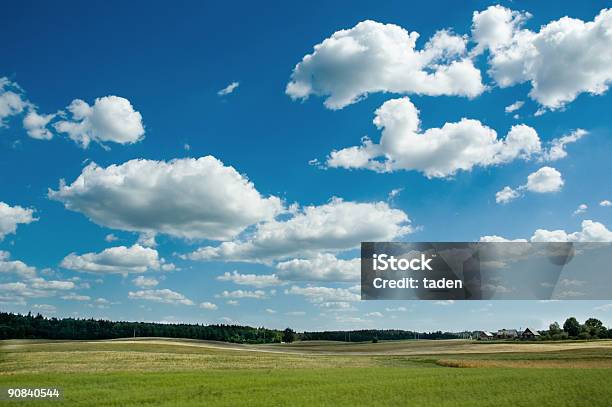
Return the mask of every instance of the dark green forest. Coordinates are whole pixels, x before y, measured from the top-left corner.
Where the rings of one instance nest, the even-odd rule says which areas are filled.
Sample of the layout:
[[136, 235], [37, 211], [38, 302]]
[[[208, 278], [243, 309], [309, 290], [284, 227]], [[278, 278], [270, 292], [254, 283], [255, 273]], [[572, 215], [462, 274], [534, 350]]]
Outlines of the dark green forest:
[[242, 343], [268, 343], [281, 342], [283, 331], [234, 325], [169, 324], [142, 322], [135, 322], [66, 318], [46, 318], [39, 314], [35, 315], [30, 313], [26, 315], [0, 312], [0, 339], [73, 339], [80, 340], [107, 339], [131, 337], [164, 337], [209, 340]]
[[357, 330], [355, 331], [334, 331], [312, 332], [305, 332], [299, 335], [301, 340], [316, 340], [349, 341], [360, 342], [366, 341], [389, 340], [420, 339], [456, 339], [460, 336], [456, 333], [436, 331], [434, 332], [419, 332], [400, 330]]
[[26, 315], [0, 312], [0, 339], [74, 339], [78, 340], [107, 339], [131, 337], [162, 337], [211, 340], [239, 343], [267, 343], [290, 342], [296, 339], [305, 340], [364, 341], [410, 339], [446, 339], [457, 338], [457, 334], [437, 332], [426, 333], [398, 330], [370, 330], [314, 332], [294, 333], [292, 329], [279, 330], [232, 325], [170, 324], [65, 318], [46, 318], [39, 314], [34, 315], [30, 313]]

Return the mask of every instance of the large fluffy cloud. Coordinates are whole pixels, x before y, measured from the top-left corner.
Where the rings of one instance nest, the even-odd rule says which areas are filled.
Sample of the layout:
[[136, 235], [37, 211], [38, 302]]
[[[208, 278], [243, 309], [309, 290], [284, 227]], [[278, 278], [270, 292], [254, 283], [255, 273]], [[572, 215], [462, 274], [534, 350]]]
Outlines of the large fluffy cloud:
[[223, 240], [233, 237], [250, 225], [274, 218], [283, 208], [281, 200], [275, 196], [263, 197], [247, 178], [212, 156], [198, 158], [176, 159], [168, 162], [148, 160], [132, 160], [122, 164], [103, 168], [93, 163], [84, 168], [80, 176], [71, 184], [60, 183], [58, 191], [49, 190], [49, 197], [63, 203], [69, 209], [83, 213], [96, 223], [116, 229], [148, 233], [163, 233], [183, 238], [200, 238]]
[[25, 208], [18, 206], [11, 206], [0, 200], [0, 241], [8, 234], [15, 233], [18, 225], [21, 224], [28, 224], [37, 220], [33, 215], [33, 209]]
[[67, 269], [79, 271], [99, 273], [142, 273], [152, 270], [171, 270], [175, 267], [170, 263], [166, 263], [164, 259], [159, 257], [157, 250], [145, 247], [136, 244], [130, 247], [121, 246], [108, 248], [99, 253], [88, 253], [81, 255], [71, 253], [62, 260], [61, 266]]
[[341, 251], [357, 247], [361, 241], [384, 241], [391, 240], [411, 232], [408, 216], [402, 210], [390, 208], [386, 202], [367, 203], [347, 202], [337, 197], [324, 205], [304, 207], [287, 220], [274, 220], [257, 225], [255, 231], [244, 239], [225, 242], [218, 246], [203, 247], [188, 255], [192, 260], [213, 260], [259, 262], [268, 262], [274, 259], [281, 259], [302, 254], [312, 254], [322, 251]]
[[505, 87], [530, 81], [531, 86], [530, 97], [548, 109], [557, 109], [574, 100], [580, 93], [601, 94], [606, 92], [612, 79], [612, 55], [609, 51], [612, 44], [612, 9], [604, 9], [591, 21], [585, 22], [579, 19], [565, 17], [542, 26], [537, 32], [520, 28], [529, 17], [528, 13], [522, 13], [497, 5], [480, 12], [474, 12], [472, 36], [477, 45], [475, 51], [489, 50], [490, 73], [499, 86]]
[[505, 186], [503, 189], [496, 193], [496, 203], [504, 204], [522, 196], [523, 192], [528, 191], [542, 194], [543, 193], [549, 193], [558, 192], [564, 186], [564, 181], [560, 172], [554, 168], [546, 166], [528, 175], [526, 183], [514, 189], [509, 186]]
[[71, 120], [61, 120], [54, 124], [54, 128], [59, 132], [67, 133], [70, 138], [86, 149], [92, 141], [100, 143], [112, 142], [122, 144], [131, 144], [142, 140], [145, 132], [141, 114], [135, 110], [129, 100], [116, 96], [107, 96], [96, 99], [92, 107], [81, 99], [76, 99], [66, 108], [71, 114]]
[[399, 170], [414, 170], [423, 172], [427, 177], [448, 177], [460, 170], [468, 171], [477, 166], [485, 167], [508, 162], [518, 158], [525, 159], [541, 153], [541, 142], [535, 130], [527, 125], [514, 125], [504, 139], [498, 139], [495, 131], [476, 120], [466, 119], [453, 123], [447, 123], [440, 128], [420, 129], [419, 112], [408, 97], [386, 101], [375, 113], [374, 123], [382, 132], [380, 143], [375, 145], [367, 138], [362, 145], [331, 152], [327, 160], [327, 166], [346, 168], [365, 168], [383, 172]]
[[384, 24], [368, 20], [359, 23], [351, 29], [337, 31], [333, 35], [314, 47], [313, 53], [304, 56], [301, 62], [296, 64], [285, 92], [294, 99], [305, 99], [311, 95], [326, 96], [325, 105], [331, 109], [340, 109], [374, 92], [412, 93], [430, 95], [455, 95], [471, 97], [478, 96], [485, 89], [481, 81], [481, 73], [465, 55], [466, 47], [466, 39], [446, 31], [438, 31], [425, 45], [422, 49], [417, 49], [418, 33], [408, 31], [394, 24]]

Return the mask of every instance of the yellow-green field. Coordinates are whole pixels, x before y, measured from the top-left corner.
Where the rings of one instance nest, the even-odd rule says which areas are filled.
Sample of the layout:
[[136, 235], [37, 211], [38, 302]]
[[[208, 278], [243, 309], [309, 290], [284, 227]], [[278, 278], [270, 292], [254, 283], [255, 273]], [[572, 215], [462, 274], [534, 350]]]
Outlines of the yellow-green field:
[[[0, 387], [63, 387], [65, 399], [52, 405], [154, 406], [249, 405], [488, 405], [610, 405], [612, 401], [612, 341], [516, 343], [484, 343], [468, 341], [402, 341], [371, 343], [310, 342], [268, 345], [237, 345], [214, 342], [152, 338], [133, 340], [92, 341], [0, 341]], [[5, 403], [40, 405], [46, 401]]]

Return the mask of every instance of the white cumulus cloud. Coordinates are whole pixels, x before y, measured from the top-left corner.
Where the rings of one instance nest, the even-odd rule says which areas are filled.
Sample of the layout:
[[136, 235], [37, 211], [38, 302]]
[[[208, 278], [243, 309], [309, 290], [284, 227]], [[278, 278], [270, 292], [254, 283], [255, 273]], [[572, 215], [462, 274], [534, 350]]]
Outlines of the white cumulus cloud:
[[475, 166], [486, 167], [509, 162], [515, 159], [527, 159], [541, 153], [541, 143], [537, 133], [533, 128], [525, 125], [514, 125], [504, 139], [498, 139], [496, 132], [479, 121], [465, 118], [458, 122], [445, 124], [440, 128], [420, 129], [419, 112], [408, 97], [386, 101], [375, 113], [374, 124], [383, 131], [378, 145], [365, 138], [362, 145], [331, 152], [327, 160], [327, 167], [356, 168], [365, 168], [381, 172], [389, 172], [399, 170], [414, 170], [422, 172], [428, 177], [450, 177], [460, 170], [469, 171]]
[[210, 310], [217, 310], [218, 308], [219, 307], [215, 304], [211, 302], [203, 302], [199, 304], [199, 306], [200, 308]]
[[68, 137], [84, 148], [88, 147], [91, 142], [103, 143], [110, 142], [122, 144], [132, 144], [142, 140], [145, 132], [141, 114], [135, 110], [129, 100], [118, 96], [107, 96], [105, 97], [97, 98], [92, 106], [80, 99], [75, 99], [67, 108], [71, 115], [71, 120], [60, 120], [53, 125], [56, 131], [63, 133], [67, 133]]
[[131, 291], [127, 294], [129, 299], [139, 300], [143, 300], [161, 303], [171, 304], [190, 305], [194, 305], [193, 301], [187, 298], [183, 294], [167, 289], [158, 289], [156, 290], [149, 290]]
[[71, 253], [62, 260], [61, 267], [72, 270], [78, 271], [98, 273], [118, 273], [122, 274], [131, 273], [143, 273], [152, 270], [171, 270], [175, 267], [170, 263], [166, 263], [163, 258], [160, 258], [157, 250], [145, 247], [136, 244], [130, 247], [120, 246], [108, 248], [99, 253], [87, 253], [79, 256], [75, 253]]
[[527, 177], [527, 182], [526, 187], [528, 191], [539, 193], [547, 193], [556, 192], [560, 190], [564, 184], [561, 173], [554, 168], [545, 166], [541, 168]]
[[365, 97], [368, 93], [387, 92], [406, 94], [411, 93], [435, 96], [442, 95], [454, 95], [470, 97], [476, 97], [484, 91], [480, 72], [466, 55], [466, 39], [446, 30], [438, 31], [421, 49], [417, 49], [418, 32], [409, 32], [400, 26], [367, 20], [359, 23], [352, 28], [338, 31], [321, 43], [314, 46], [314, 51], [306, 56], [295, 66], [285, 92], [294, 99], [307, 99], [310, 95], [325, 96], [325, 106], [331, 109], [340, 109]]
[[4, 77], [0, 77], [0, 127], [6, 126], [5, 119], [21, 114], [29, 104], [23, 97], [21, 88], [15, 83]]
[[606, 92], [612, 79], [612, 55], [609, 51], [612, 41], [612, 9], [604, 9], [591, 21], [584, 21], [574, 18], [564, 17], [541, 26], [537, 32], [522, 28], [530, 14], [516, 11], [497, 5], [475, 13], [473, 18], [472, 37], [476, 44], [475, 52], [489, 50], [489, 73], [501, 88], [527, 82], [531, 84], [530, 97], [546, 108], [554, 110], [562, 107], [573, 100], [581, 93], [588, 93], [598, 95]]
[[588, 205], [586, 204], [580, 204], [577, 209], [573, 212], [573, 215], [577, 215], [582, 214], [586, 212], [588, 208]]
[[579, 140], [588, 134], [587, 130], [581, 129], [577, 129], [557, 139], [552, 140], [548, 149], [548, 150], [543, 153], [542, 160], [547, 161], [553, 161], [567, 157], [567, 152], [565, 149], [566, 145], [573, 143]]
[[316, 253], [322, 251], [341, 251], [357, 247], [361, 241], [388, 241], [412, 232], [408, 216], [401, 210], [392, 208], [385, 202], [363, 203], [344, 201], [339, 198], [334, 198], [329, 202], [319, 206], [307, 206], [297, 210], [292, 217], [286, 220], [274, 220], [257, 225], [253, 233], [247, 235], [244, 239], [225, 242], [217, 246], [205, 246], [186, 256], [193, 260], [211, 260], [261, 262], [267, 263], [275, 259], [285, 259], [292, 256]]
[[23, 126], [29, 136], [35, 139], [44, 140], [49, 140], [53, 138], [53, 133], [47, 127], [51, 120], [53, 120], [56, 116], [56, 114], [40, 114], [33, 108], [31, 108], [28, 113], [23, 120]]
[[348, 260], [338, 259], [335, 255], [328, 253], [320, 253], [310, 258], [298, 258], [278, 263], [276, 266], [279, 278], [283, 280], [296, 281], [359, 281], [360, 277], [360, 258], [356, 258]]
[[71, 185], [61, 181], [58, 191], [49, 190], [49, 197], [63, 203], [68, 209], [82, 213], [98, 224], [116, 229], [147, 233], [163, 233], [182, 238], [224, 240], [233, 237], [250, 225], [273, 218], [284, 209], [280, 199], [274, 196], [263, 197], [246, 177], [212, 156], [197, 158], [176, 159], [168, 162], [139, 159], [103, 168], [93, 163], [84, 168], [79, 177]]
[[309, 286], [305, 287], [293, 286], [285, 291], [285, 294], [290, 295], [297, 295], [305, 297], [309, 301], [313, 303], [323, 304], [328, 303], [343, 303], [357, 301], [361, 299], [360, 295], [348, 289], [317, 286]]
[[537, 193], [552, 193], [560, 191], [564, 184], [564, 181], [560, 172], [554, 168], [546, 166], [528, 175], [526, 184], [520, 186], [514, 189], [508, 186], [506, 186], [501, 190], [496, 193], [496, 202], [500, 204], [504, 204], [520, 197], [526, 191]]
[[259, 288], [280, 285], [284, 283], [274, 274], [268, 275], [242, 274], [236, 271], [231, 272], [233, 273], [225, 272], [224, 274], [217, 277], [217, 280], [222, 281], [228, 281], [240, 285], [247, 285]]
[[237, 290], [231, 291], [223, 290], [225, 291], [215, 296], [219, 298], [242, 299], [246, 298], [251, 299], [257, 299], [259, 300], [269, 298], [265, 291], [261, 290], [252, 290], [254, 291], [246, 290]]
[[157, 286], [160, 282], [156, 279], [151, 277], [148, 278], [141, 275], [132, 280], [132, 281], [137, 287], [144, 288], [149, 288]]
[[17, 206], [11, 206], [4, 202], [0, 201], [0, 242], [6, 235], [15, 233], [19, 224], [28, 224], [38, 220], [38, 219], [33, 216], [35, 210], [15, 205]]
[[584, 220], [581, 224], [581, 230], [573, 233], [568, 233], [563, 230], [554, 230], [550, 231], [545, 229], [537, 229], [531, 238], [531, 241], [536, 242], [612, 242], [612, 231], [608, 230], [604, 224], [590, 220]]

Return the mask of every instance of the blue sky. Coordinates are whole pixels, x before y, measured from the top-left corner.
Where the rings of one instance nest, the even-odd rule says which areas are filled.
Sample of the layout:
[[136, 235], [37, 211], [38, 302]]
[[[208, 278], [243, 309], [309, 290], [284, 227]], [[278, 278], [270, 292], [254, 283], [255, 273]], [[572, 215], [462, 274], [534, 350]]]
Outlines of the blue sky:
[[[0, 271], [0, 309], [19, 312], [40, 311], [49, 315], [156, 321], [227, 322], [300, 329], [393, 328], [431, 330], [492, 329], [504, 327], [544, 326], [571, 314], [581, 318], [593, 315], [612, 325], [612, 307], [605, 302], [359, 302], [351, 264], [361, 237], [406, 241], [476, 241], [485, 235], [529, 239], [538, 230], [565, 230], [568, 239], [588, 239], [582, 221], [592, 220], [605, 228], [596, 238], [610, 240], [612, 207], [599, 204], [612, 198], [610, 153], [612, 146], [609, 113], [612, 99], [606, 85], [612, 80], [605, 55], [580, 47], [553, 51], [540, 61], [526, 51], [520, 62], [531, 70], [506, 87], [500, 86], [503, 65], [492, 75], [493, 58], [516, 46], [509, 43], [477, 51], [472, 15], [498, 3], [478, 2], [457, 6], [455, 2], [414, 4], [398, 2], [309, 3], [308, 7], [279, 3], [265, 6], [187, 3], [169, 9], [164, 3], [139, 3], [23, 2], [5, 5], [2, 28], [3, 48], [0, 76], [21, 102], [21, 110], [5, 115], [0, 132], [0, 200], [13, 209], [0, 213], [13, 228], [0, 229]], [[466, 49], [451, 58], [468, 62], [480, 73], [482, 88], [472, 97], [461, 96], [467, 85], [449, 96], [440, 82], [431, 82], [436, 91], [419, 91], [380, 73], [386, 61], [372, 65], [343, 64], [343, 54], [314, 55], [315, 65], [301, 68], [312, 91], [305, 99], [285, 92], [297, 64], [319, 44], [339, 30], [349, 30], [367, 19], [421, 34], [415, 45], [419, 51], [438, 30], [451, 29], [455, 38], [463, 38]], [[524, 124], [536, 131], [542, 148], [525, 159], [525, 150], [501, 161], [498, 155], [476, 157], [469, 169], [457, 169], [443, 176], [426, 176], [417, 156], [409, 159], [400, 151], [385, 150], [394, 163], [389, 171], [374, 171], [352, 161], [350, 170], [326, 161], [332, 152], [358, 145], [364, 135], [379, 144], [380, 136], [405, 138], [405, 133], [374, 126], [375, 111], [394, 99], [408, 116], [412, 106], [419, 111], [420, 133], [468, 118], [478, 121], [465, 137], [493, 130], [501, 141], [515, 125]], [[197, 166], [193, 180], [168, 178], [164, 187], [124, 184], [118, 194], [86, 182], [85, 191], [68, 190], [61, 198], [49, 199], [49, 189], [58, 190], [62, 178], [70, 186], [92, 162], [104, 177], [113, 163], [126, 172], [131, 159], [145, 159], [155, 170], [161, 162], [215, 156], [204, 168]], [[305, 246], [282, 252], [282, 239], [268, 244], [263, 261], [248, 252], [238, 261], [227, 254], [196, 256], [198, 248], [217, 248], [225, 242], [255, 242], [268, 229], [290, 234], [318, 213], [343, 209], [357, 221], [372, 215], [377, 221], [359, 228], [345, 219], [300, 241]], [[601, 10], [599, 2], [559, 2], [553, 9], [543, 4], [502, 3], [513, 17], [519, 27], [538, 34], [540, 27], [567, 16], [591, 23]], [[355, 72], [364, 73], [374, 88], [350, 103], [332, 110], [323, 103], [333, 91], [325, 87], [326, 74], [348, 89], [360, 88]], [[46, 115], [64, 111], [48, 120], [49, 141], [29, 136], [22, 122], [30, 112]], [[54, 123], [83, 124], [67, 107], [77, 98], [87, 103], [92, 113], [86, 130], [61, 131]], [[582, 128], [588, 134], [564, 146], [567, 156], [549, 160], [551, 142]], [[544, 179], [552, 184], [529, 186], [526, 179], [543, 167], [555, 168], [564, 180]], [[453, 149], [437, 149], [426, 156], [444, 162], [461, 159]], [[585, 44], [610, 50], [610, 38], [596, 31]], [[102, 251], [123, 246], [135, 256], [135, 265], [122, 265], [117, 251]], [[508, 185], [519, 196], [507, 203], [496, 202], [496, 193]], [[220, 237], [207, 226], [211, 220], [222, 226], [231, 224], [237, 232]], [[104, 122], [127, 109], [127, 129]], [[235, 282], [216, 279], [224, 272], [258, 276]], [[192, 202], [183, 206], [139, 206], [137, 201]], [[156, 231], [155, 246], [137, 240], [144, 229]], [[560, 102], [555, 93], [574, 88], [576, 96]], [[534, 79], [550, 86], [533, 98]], [[347, 228], [347, 239], [328, 237], [337, 228]], [[384, 35], [390, 26], [373, 25], [363, 28]], [[148, 178], [137, 171], [126, 176], [135, 183]], [[223, 96], [218, 92], [235, 81], [240, 85]], [[525, 104], [513, 113], [504, 109], [519, 100]], [[586, 29], [575, 21], [560, 30]], [[139, 276], [151, 280], [148, 286], [133, 281]], [[434, 72], [434, 63], [422, 67], [422, 72]], [[94, 139], [84, 149], [83, 134]], [[186, 175], [171, 164], [176, 178]], [[342, 268], [326, 274], [322, 269], [333, 266]], [[265, 284], [260, 276], [277, 276]], [[97, 105], [96, 98], [115, 97]], [[215, 184], [227, 190], [216, 195]], [[581, 203], [588, 208], [574, 215]], [[505, 149], [494, 141], [490, 148]]]

